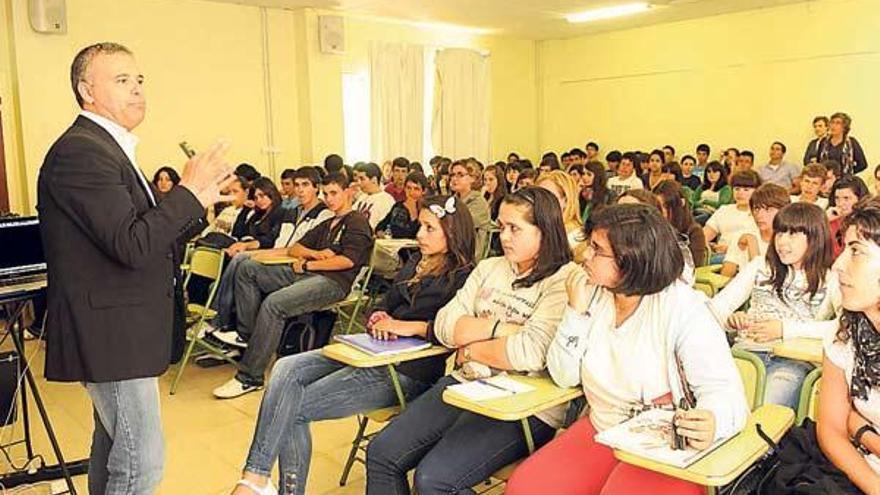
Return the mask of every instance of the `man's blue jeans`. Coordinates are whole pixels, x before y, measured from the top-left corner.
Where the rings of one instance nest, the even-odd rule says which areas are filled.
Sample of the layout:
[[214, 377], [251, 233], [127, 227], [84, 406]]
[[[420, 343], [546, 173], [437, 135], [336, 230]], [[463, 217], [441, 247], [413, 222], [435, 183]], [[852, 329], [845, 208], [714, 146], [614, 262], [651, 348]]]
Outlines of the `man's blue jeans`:
[[89, 493], [93, 495], [144, 495], [154, 493], [162, 477], [164, 458], [164, 445], [160, 412], [158, 381], [155, 377], [112, 382], [84, 383], [93, 403], [95, 425], [92, 442], [89, 469]]

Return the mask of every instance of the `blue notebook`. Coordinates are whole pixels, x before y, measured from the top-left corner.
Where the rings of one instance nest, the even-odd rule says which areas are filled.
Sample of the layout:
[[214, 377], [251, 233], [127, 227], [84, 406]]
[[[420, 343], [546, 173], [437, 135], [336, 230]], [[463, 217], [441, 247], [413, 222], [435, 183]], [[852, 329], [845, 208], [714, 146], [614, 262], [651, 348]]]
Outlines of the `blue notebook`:
[[381, 340], [373, 338], [370, 334], [362, 333], [363, 334], [343, 335], [338, 335], [333, 338], [337, 341], [349, 345], [369, 354], [378, 356], [381, 355], [390, 355], [418, 351], [431, 347], [431, 344], [420, 338], [414, 337], [399, 337], [394, 340]]

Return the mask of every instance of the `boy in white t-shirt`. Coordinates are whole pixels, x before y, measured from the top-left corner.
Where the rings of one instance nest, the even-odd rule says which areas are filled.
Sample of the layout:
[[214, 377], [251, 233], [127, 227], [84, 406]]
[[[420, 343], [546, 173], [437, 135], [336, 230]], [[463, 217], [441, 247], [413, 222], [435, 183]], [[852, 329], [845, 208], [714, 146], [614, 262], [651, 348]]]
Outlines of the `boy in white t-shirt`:
[[827, 170], [824, 165], [813, 163], [804, 167], [801, 178], [800, 183], [801, 194], [797, 196], [791, 196], [791, 202], [804, 202], [814, 204], [825, 210], [828, 206], [828, 198], [821, 198], [819, 194], [827, 174]]
[[381, 169], [374, 163], [361, 163], [354, 168], [354, 179], [358, 184], [363, 195], [353, 203], [353, 210], [361, 212], [369, 222], [371, 229], [375, 230], [376, 226], [388, 215], [395, 202], [393, 197], [380, 187], [381, 175]]
[[712, 256], [709, 264], [716, 264], [722, 262], [728, 249], [736, 245], [739, 239], [739, 232], [755, 229], [749, 201], [756, 188], [760, 185], [760, 179], [755, 171], [745, 171], [734, 174], [731, 179], [731, 183], [734, 193], [735, 204], [721, 206], [709, 219], [704, 228], [704, 235], [712, 250]]
[[725, 276], [732, 277], [736, 275], [740, 269], [757, 257], [763, 257], [766, 253], [773, 236], [773, 221], [779, 210], [790, 203], [788, 192], [782, 187], [775, 184], [767, 183], [757, 188], [749, 200], [749, 204], [753, 220], [751, 228], [741, 232], [738, 236], [736, 244], [729, 246], [720, 273]]
[[617, 176], [609, 178], [607, 183], [609, 190], [613, 191], [615, 196], [619, 196], [630, 189], [643, 189], [643, 184], [639, 178], [640, 172], [640, 159], [637, 153], [628, 152], [623, 154], [617, 169]]

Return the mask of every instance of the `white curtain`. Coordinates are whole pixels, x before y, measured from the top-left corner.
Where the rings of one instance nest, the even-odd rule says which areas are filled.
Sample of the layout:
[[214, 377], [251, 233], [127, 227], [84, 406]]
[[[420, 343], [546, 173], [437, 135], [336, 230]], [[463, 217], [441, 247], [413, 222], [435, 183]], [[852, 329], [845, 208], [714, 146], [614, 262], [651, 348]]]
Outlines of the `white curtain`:
[[401, 156], [414, 160], [421, 160], [423, 149], [424, 95], [424, 51], [422, 46], [396, 43], [372, 42], [370, 46], [371, 156], [378, 163]]
[[472, 156], [484, 163], [490, 163], [490, 69], [488, 56], [472, 50], [464, 49], [444, 49], [436, 55], [436, 78], [433, 125], [433, 147], [439, 154], [454, 159], [464, 158]]

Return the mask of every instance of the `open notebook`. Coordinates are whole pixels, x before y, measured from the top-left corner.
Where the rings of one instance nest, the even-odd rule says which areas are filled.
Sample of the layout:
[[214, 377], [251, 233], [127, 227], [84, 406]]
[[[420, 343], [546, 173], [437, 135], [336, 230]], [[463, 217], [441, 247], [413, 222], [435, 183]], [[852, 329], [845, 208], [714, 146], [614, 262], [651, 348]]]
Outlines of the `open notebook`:
[[725, 442], [729, 437], [717, 439], [707, 450], [699, 451], [688, 447], [683, 450], [674, 450], [671, 446], [672, 422], [674, 411], [666, 409], [650, 409], [624, 422], [597, 434], [594, 440], [610, 447], [661, 463], [683, 468], [688, 466], [700, 459]]
[[534, 390], [534, 387], [517, 381], [503, 374], [488, 378], [476, 380], [449, 386], [446, 390], [474, 401], [488, 400], [516, 395]]
[[419, 338], [413, 337], [399, 337], [394, 340], [383, 340], [377, 339], [366, 333], [361, 334], [343, 335], [338, 335], [333, 338], [337, 341], [340, 342], [372, 355], [379, 356], [399, 354], [418, 351], [430, 347], [431, 343]]

